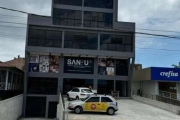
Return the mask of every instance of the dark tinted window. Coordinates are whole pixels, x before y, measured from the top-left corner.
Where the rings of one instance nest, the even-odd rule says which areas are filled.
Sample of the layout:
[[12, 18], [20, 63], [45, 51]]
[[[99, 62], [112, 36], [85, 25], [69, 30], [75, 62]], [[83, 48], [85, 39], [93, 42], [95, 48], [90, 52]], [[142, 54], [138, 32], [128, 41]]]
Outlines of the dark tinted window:
[[110, 98], [106, 97], [101, 97], [101, 102], [113, 102]]
[[128, 52], [132, 52], [132, 38], [131, 36], [115, 35], [105, 34], [101, 34], [100, 37], [100, 49], [103, 50], [115, 51]]
[[54, 9], [53, 16], [54, 16], [53, 19], [53, 24], [57, 25], [72, 26], [81, 26], [82, 24], [82, 20], [81, 22], [82, 18], [82, 11], [73, 10], [61, 9]]
[[87, 7], [92, 7], [103, 8], [107, 8], [112, 9], [113, 7], [113, 0], [84, 0], [84, 6]]
[[128, 74], [128, 60], [116, 60], [116, 75], [127, 76]]
[[98, 44], [98, 34], [90, 33], [74, 32], [65, 32], [65, 38], [64, 42], [65, 40], [64, 48], [69, 48], [82, 49], [97, 50]]
[[77, 88], [75, 88], [71, 91], [74, 92], [79, 92], [79, 89]]
[[93, 12], [85, 11], [84, 14], [84, 27], [103, 28], [112, 28], [113, 20], [113, 14], [111, 13], [103, 13]]
[[55, 95], [57, 94], [58, 84], [58, 79], [52, 78], [28, 78], [28, 86], [27, 93], [30, 94], [40, 94], [51, 95]]
[[85, 102], [99, 102], [100, 97], [92, 97]]
[[28, 45], [31, 46], [35, 46], [50, 47], [62, 47], [62, 32], [60, 31], [50, 31], [38, 29], [32, 29], [30, 28], [29, 32], [29, 36]]
[[82, 0], [54, 0], [55, 4], [59, 4], [68, 5], [81, 6], [82, 6]]

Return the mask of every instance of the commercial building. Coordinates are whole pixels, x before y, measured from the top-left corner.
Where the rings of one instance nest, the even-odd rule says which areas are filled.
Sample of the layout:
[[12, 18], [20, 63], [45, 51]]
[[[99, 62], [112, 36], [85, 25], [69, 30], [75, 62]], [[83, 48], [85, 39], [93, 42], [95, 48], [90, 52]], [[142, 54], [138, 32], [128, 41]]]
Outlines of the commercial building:
[[135, 70], [133, 76], [133, 81], [132, 90], [137, 93], [141, 91], [141, 93], [143, 93], [151, 95], [157, 95], [168, 98], [173, 99], [175, 99], [180, 100], [180, 69], [178, 68], [172, 68], [154, 67], [149, 67], [151, 68], [147, 68], [139, 70]]
[[26, 68], [25, 77], [24, 102], [24, 116], [29, 117], [42, 117], [51, 118], [55, 117], [56, 111], [56, 106], [58, 102], [60, 91], [65, 95], [70, 90], [74, 87], [87, 87], [91, 86], [101, 94], [111, 94], [111, 91], [120, 91], [120, 97], [130, 97], [131, 79], [133, 67], [130, 65], [133, 65], [135, 57], [135, 23], [122, 22], [118, 22], [118, 0], [52, 0], [52, 15], [48, 16], [28, 15], [28, 24], [25, 56], [26, 56], [25, 64]]

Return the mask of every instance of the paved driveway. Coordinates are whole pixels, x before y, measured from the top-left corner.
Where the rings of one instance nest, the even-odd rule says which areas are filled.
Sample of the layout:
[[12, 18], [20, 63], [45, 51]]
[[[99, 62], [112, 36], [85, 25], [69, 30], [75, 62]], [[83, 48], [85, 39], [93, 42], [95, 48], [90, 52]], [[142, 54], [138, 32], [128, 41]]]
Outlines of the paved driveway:
[[105, 114], [99, 113], [84, 113], [79, 115], [74, 113], [70, 111], [69, 112], [69, 120], [180, 120], [180, 116], [177, 115], [167, 111], [157, 108], [144, 104], [137, 102], [133, 100], [125, 99], [123, 99], [118, 101], [119, 108], [119, 112], [118, 110], [115, 115], [111, 116]]

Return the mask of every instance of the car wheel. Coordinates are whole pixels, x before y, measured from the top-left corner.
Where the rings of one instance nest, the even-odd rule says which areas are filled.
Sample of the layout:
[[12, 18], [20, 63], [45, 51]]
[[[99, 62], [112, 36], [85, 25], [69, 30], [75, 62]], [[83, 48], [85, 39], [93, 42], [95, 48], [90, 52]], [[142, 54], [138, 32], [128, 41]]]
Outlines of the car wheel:
[[75, 110], [74, 110], [76, 114], [81, 114], [82, 112], [82, 108], [80, 107], [76, 107]]
[[76, 96], [76, 100], [79, 100], [79, 98], [80, 97]]
[[67, 100], [70, 101], [70, 98], [68, 94], [67, 95]]
[[115, 111], [113, 108], [109, 108], [107, 111], [108, 114], [110, 115], [114, 115]]

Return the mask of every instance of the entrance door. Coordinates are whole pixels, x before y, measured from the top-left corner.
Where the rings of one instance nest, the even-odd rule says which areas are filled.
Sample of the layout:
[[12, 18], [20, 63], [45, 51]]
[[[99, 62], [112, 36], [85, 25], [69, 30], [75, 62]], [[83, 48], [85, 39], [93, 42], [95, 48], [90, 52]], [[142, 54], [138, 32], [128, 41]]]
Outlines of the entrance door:
[[56, 118], [57, 110], [57, 106], [58, 102], [49, 102], [48, 116], [48, 118]]
[[26, 108], [26, 117], [45, 117], [46, 107], [46, 97], [27, 97]]

